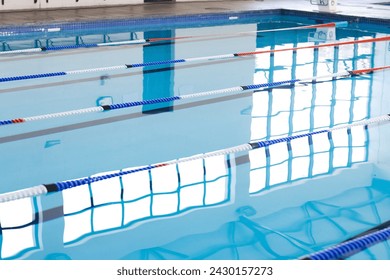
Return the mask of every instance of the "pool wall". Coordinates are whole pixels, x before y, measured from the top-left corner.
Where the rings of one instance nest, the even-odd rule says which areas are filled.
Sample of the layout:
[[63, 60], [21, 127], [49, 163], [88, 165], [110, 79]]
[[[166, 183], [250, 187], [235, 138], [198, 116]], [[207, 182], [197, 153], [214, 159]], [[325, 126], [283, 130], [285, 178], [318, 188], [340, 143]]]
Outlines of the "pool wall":
[[2, 0], [0, 3], [1, 11], [26, 10], [48, 9], [55, 8], [76, 8], [81, 7], [104, 6], [120, 5], [137, 4], [141, 4], [145, 2], [142, 0], [108, 0], [110, 1], [102, 0], [81, 0], [83, 1], [75, 0], [71, 1], [63, 0], [20, 0], [16, 1], [8, 0]]
[[[157, 1], [139, 0], [77, 0], [70, 1], [66, 0], [20, 0], [16, 1], [12, 0], [0, 0], [0, 11], [30, 10], [52, 9], [59, 8], [69, 8], [92, 7], [102, 6], [107, 7], [107, 6], [124, 5], [128, 5], [141, 4], [151, 2], [155, 2]], [[177, 0], [175, 1], [164, 1], [167, 2], [191, 2], [188, 0]]]

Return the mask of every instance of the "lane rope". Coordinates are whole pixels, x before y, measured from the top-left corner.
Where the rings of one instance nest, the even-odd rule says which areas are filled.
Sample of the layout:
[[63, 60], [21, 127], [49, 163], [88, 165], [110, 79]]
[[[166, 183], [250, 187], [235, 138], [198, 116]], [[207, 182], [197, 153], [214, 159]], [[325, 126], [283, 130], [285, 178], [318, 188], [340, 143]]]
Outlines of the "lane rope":
[[336, 27], [334, 28], [347, 27], [349, 22], [343, 21], [339, 22], [336, 22], [320, 24], [303, 26], [273, 29], [253, 31], [240, 32], [234, 33], [216, 34], [208, 35], [186, 36], [175, 37], [157, 38], [141, 39], [121, 41], [116, 42], [96, 43], [87, 44], [71, 45], [67, 45], [51, 46], [25, 49], [4, 51], [0, 52], [0, 55], [17, 54], [27, 53], [55, 51], [72, 49], [85, 48], [105, 47], [110, 46], [132, 45], [137, 44], [144, 44], [156, 42], [169, 41], [174, 41], [186, 39], [210, 38], [216, 38], [228, 36], [235, 36], [246, 35], [256, 33], [277, 32], [281, 31], [298, 30], [321, 28], [327, 28]]
[[8, 193], [0, 194], [0, 203], [2, 203], [25, 198], [29, 198], [49, 193], [58, 192], [68, 189], [88, 184], [122, 176], [143, 171], [148, 171], [153, 169], [175, 164], [178, 164], [200, 159], [205, 159], [211, 157], [249, 151], [270, 146], [275, 144], [293, 141], [291, 140], [312, 136], [318, 134], [327, 133], [329, 139], [332, 139], [332, 132], [337, 130], [348, 129], [359, 126], [363, 126], [368, 127], [369, 125], [382, 123], [390, 121], [390, 114], [388, 114], [366, 120], [317, 131], [263, 141], [252, 142], [236, 146], [211, 152], [178, 159], [137, 168], [133, 169], [124, 169], [118, 172], [109, 173], [104, 175], [95, 176], [72, 180], [40, 185]]
[[[387, 240], [390, 239], [390, 225], [382, 229], [375, 230], [361, 236], [339, 244], [311, 254], [300, 259], [304, 260], [336, 260], [343, 259], [366, 249], [374, 245]], [[389, 224], [389, 222], [386, 223]]]
[[229, 94], [239, 94], [248, 91], [256, 91], [288, 85], [299, 83], [305, 84], [314, 82], [319, 79], [340, 78], [348, 78], [354, 76], [366, 74], [370, 74], [376, 71], [380, 71], [390, 69], [390, 65], [378, 67], [347, 71], [321, 76], [320, 76], [282, 81], [248, 85], [227, 88], [196, 93], [178, 96], [165, 97], [147, 100], [129, 102], [98, 106], [61, 112], [25, 117], [16, 118], [12, 119], [0, 120], [0, 126], [4, 126], [14, 124], [58, 118], [84, 114], [95, 113], [113, 110], [128, 108], [145, 105], [163, 103], [180, 100], [182, 100], [207, 96]]
[[383, 36], [385, 37], [372, 38], [329, 43], [327, 43], [305, 46], [284, 48], [258, 51], [236, 53], [202, 57], [197, 57], [191, 58], [170, 60], [146, 62], [142, 63], [127, 64], [114, 66], [103, 67], [86, 69], [67, 71], [54, 72], [48, 73], [34, 74], [6, 77], [0, 77], [0, 82], [7, 82], [25, 80], [60, 76], [71, 75], [104, 71], [123, 70], [131, 68], [136, 68], [150, 66], [159, 66], [167, 64], [174, 64], [190, 62], [212, 61], [257, 55], [259, 54], [274, 53], [286, 51], [295, 51], [303, 49], [316, 49], [326, 47], [333, 47], [345, 45], [367, 43], [388, 41], [390, 40], [390, 36]]

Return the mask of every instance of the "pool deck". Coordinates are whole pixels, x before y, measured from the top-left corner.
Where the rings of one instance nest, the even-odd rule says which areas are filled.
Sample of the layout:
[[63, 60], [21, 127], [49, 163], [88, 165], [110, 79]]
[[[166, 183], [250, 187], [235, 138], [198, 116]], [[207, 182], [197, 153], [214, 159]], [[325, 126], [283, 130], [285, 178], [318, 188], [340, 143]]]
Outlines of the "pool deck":
[[[0, 12], [0, 26], [35, 24], [53, 22], [62, 22], [89, 21], [107, 19], [134, 18], [146, 18], [150, 17], [184, 15], [215, 13], [221, 12], [221, 13], [275, 9], [283, 9], [313, 12], [318, 12], [318, 8], [310, 4], [308, 0], [295, 1], [287, 0], [246, 0], [236, 1], [232, 0], [226, 1], [206, 1], [183, 2], [162, 2], [121, 6], [71, 9], [4, 12]], [[389, 3], [389, 1], [369, 0], [339, 0], [336, 13], [342, 15], [385, 19], [390, 21], [390, 5], [381, 5], [377, 3]]]

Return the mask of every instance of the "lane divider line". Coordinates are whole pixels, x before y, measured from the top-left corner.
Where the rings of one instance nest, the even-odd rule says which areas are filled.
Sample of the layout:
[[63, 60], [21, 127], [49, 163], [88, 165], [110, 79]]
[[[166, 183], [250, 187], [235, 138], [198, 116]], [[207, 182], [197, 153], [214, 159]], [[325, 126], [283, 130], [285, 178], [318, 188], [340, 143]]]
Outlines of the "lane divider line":
[[147, 100], [137, 101], [92, 107], [61, 112], [25, 117], [16, 118], [12, 119], [0, 120], [0, 126], [43, 120], [84, 114], [101, 112], [120, 109], [128, 108], [145, 105], [163, 103], [180, 100], [182, 100], [207, 96], [227, 94], [237, 94], [249, 91], [255, 91], [264, 90], [270, 88], [277, 88], [277, 87], [299, 83], [305, 84], [310, 83], [314, 83], [315, 81], [320, 79], [347, 78], [354, 76], [366, 74], [370, 74], [376, 71], [380, 71], [390, 69], [390, 65], [378, 67], [347, 71], [321, 76], [297, 79], [266, 83], [240, 86], [221, 89], [195, 93], [181, 96], [177, 96], [165, 97]]
[[218, 60], [257, 55], [259, 54], [274, 53], [286, 51], [295, 51], [303, 49], [316, 49], [326, 47], [334, 47], [338, 46], [356, 44], [387, 41], [390, 41], [390, 36], [385, 36], [383, 37], [373, 38], [336, 42], [311, 45], [307, 46], [283, 48], [277, 49], [266, 50], [247, 52], [241, 52], [237, 53], [212, 56], [188, 58], [184, 59], [169, 60], [138, 63], [104, 67], [77, 70], [46, 73], [6, 77], [0, 77], [0, 82], [7, 82], [25, 80], [61, 76], [79, 74], [97, 72], [104, 71], [123, 70], [131, 68], [136, 68], [150, 66], [158, 66], [168, 64], [174, 64], [190, 62], [211, 61]]
[[386, 227], [380, 227], [358, 237], [327, 248], [318, 252], [313, 253], [300, 259], [303, 260], [335, 260], [344, 259], [359, 252], [364, 250], [374, 245], [387, 240], [390, 239], [390, 226], [389, 221], [383, 224], [388, 226]]

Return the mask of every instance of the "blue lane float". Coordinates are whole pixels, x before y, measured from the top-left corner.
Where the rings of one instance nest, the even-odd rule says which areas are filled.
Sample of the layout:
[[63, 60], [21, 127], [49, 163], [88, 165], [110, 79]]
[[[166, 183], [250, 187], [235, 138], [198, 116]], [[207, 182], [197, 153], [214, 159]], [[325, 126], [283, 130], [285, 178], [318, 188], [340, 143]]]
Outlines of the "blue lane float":
[[32, 79], [45, 78], [50, 77], [63, 76], [68, 74], [65, 72], [53, 72], [51, 73], [36, 74], [30, 75], [26, 75], [10, 77], [0, 78], [0, 82], [5, 82], [16, 81]]
[[[389, 226], [382, 229], [373, 231], [359, 237], [342, 243], [323, 250], [309, 255], [300, 259], [304, 260], [335, 260], [344, 259], [359, 252], [364, 250], [374, 245], [385, 241], [390, 239], [390, 226]], [[389, 222], [386, 223], [389, 224]]]

